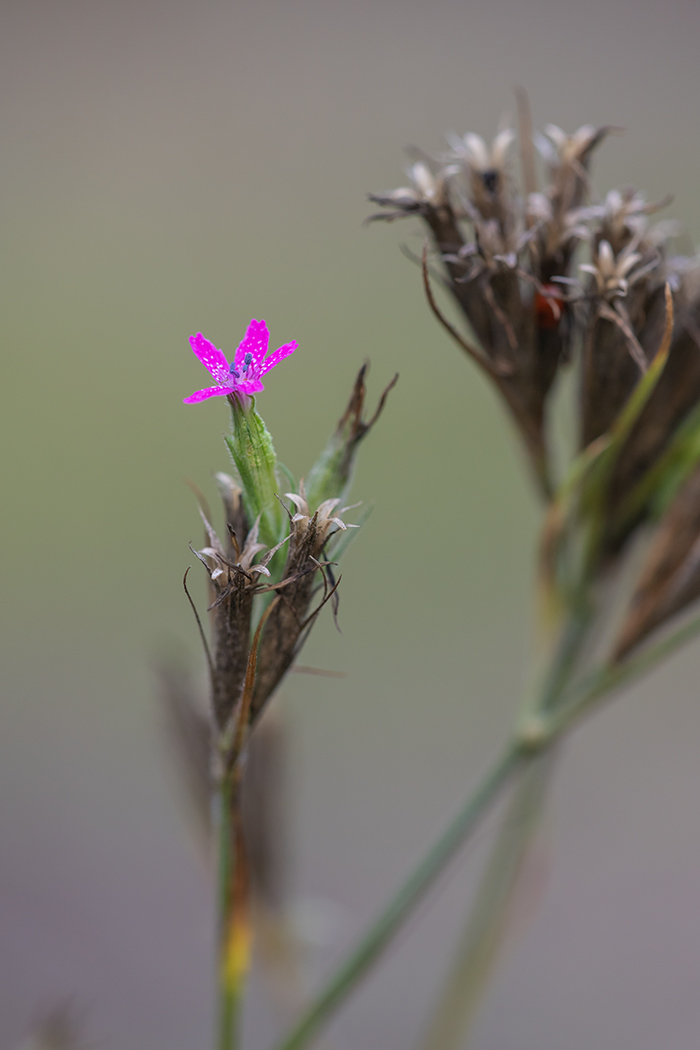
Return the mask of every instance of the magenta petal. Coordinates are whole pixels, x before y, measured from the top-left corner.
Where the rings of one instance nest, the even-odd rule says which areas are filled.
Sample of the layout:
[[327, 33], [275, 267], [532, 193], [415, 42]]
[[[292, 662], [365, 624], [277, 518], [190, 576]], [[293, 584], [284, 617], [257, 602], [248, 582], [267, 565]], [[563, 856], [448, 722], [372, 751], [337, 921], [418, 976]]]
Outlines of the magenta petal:
[[239, 371], [244, 362], [244, 358], [247, 353], [251, 353], [253, 362], [257, 363], [262, 359], [267, 351], [269, 343], [269, 333], [264, 320], [251, 319], [244, 337], [235, 354], [235, 366]]
[[292, 354], [298, 346], [298, 342], [291, 342], [280, 347], [266, 358], [262, 363], [260, 370], [260, 374], [265, 374], [279, 363], [285, 358]]
[[264, 390], [264, 386], [260, 379], [256, 377], [252, 377], [248, 379], [236, 382], [236, 390], [248, 395], [252, 395]]
[[195, 336], [190, 337], [190, 343], [193, 351], [198, 358], [205, 366], [215, 379], [221, 384], [226, 384], [229, 378], [229, 364], [223, 352], [199, 333]]
[[230, 385], [219, 385], [201, 390], [196, 392], [183, 400], [184, 403], [189, 404], [197, 403], [213, 396], [222, 396], [227, 395], [233, 391], [234, 387]]

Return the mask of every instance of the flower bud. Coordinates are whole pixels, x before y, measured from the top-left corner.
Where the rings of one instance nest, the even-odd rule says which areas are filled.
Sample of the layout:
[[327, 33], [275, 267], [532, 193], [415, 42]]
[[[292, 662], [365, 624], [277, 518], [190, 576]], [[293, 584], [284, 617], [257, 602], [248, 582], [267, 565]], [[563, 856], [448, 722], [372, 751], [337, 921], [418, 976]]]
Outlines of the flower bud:
[[369, 421], [361, 420], [366, 390], [364, 380], [368, 365], [364, 364], [358, 373], [348, 405], [325, 449], [310, 471], [306, 483], [308, 506], [315, 508], [330, 499], [344, 500], [350, 488], [358, 446], [377, 421], [383, 410], [389, 393], [398, 380], [398, 373], [382, 393], [377, 409]]

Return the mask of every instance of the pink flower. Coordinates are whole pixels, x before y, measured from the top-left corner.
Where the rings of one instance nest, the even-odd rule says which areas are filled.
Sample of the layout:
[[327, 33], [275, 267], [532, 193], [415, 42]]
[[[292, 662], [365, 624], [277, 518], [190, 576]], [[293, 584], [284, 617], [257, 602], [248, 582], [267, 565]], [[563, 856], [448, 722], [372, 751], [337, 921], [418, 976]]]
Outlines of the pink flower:
[[195, 354], [208, 370], [218, 385], [198, 391], [184, 399], [184, 403], [196, 403], [213, 396], [225, 396], [235, 392], [242, 394], [251, 395], [264, 389], [261, 377], [292, 353], [299, 345], [295, 342], [285, 344], [266, 357], [269, 340], [269, 334], [265, 321], [252, 319], [249, 324], [243, 340], [236, 351], [233, 363], [229, 364], [224, 354], [200, 334], [190, 338], [190, 344]]

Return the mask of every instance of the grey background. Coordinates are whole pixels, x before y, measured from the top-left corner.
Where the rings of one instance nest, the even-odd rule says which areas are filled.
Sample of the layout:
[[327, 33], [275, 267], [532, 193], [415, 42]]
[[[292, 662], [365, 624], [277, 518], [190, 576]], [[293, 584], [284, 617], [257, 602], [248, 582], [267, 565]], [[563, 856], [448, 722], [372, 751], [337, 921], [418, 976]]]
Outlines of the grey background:
[[[210, 471], [225, 468], [223, 403], [183, 406], [180, 399], [206, 382], [186, 340], [196, 330], [233, 350], [251, 316], [266, 317], [275, 345], [297, 338], [297, 355], [271, 376], [260, 405], [283, 462], [304, 474], [334, 423], [360, 361], [371, 356], [371, 397], [399, 370], [402, 378], [362, 460], [353, 495], [378, 505], [343, 569], [342, 635], [320, 623], [303, 660], [348, 672], [342, 681], [293, 677], [283, 692], [291, 732], [294, 881], [298, 894], [338, 913], [334, 936], [316, 961], [319, 970], [346, 947], [437, 832], [500, 745], [529, 672], [533, 551], [539, 514], [512, 433], [491, 393], [435, 325], [422, 300], [417, 272], [397, 251], [403, 239], [419, 246], [412, 227], [363, 228], [367, 192], [401, 185], [405, 144], [440, 150], [446, 130], [493, 135], [518, 83], [530, 92], [535, 124], [615, 123], [628, 130], [601, 150], [593, 178], [599, 190], [633, 182], [653, 199], [674, 192], [673, 208], [696, 242], [700, 233], [697, 48], [700, 8], [689, 0], [572, 3], [332, 2], [4, 2], [0, 43], [2, 229], [3, 695], [0, 717], [0, 1044], [12, 1048], [37, 1009], [72, 994], [94, 1045], [122, 1050], [186, 1050], [211, 1045], [211, 889], [186, 821], [154, 694], [152, 659], [163, 646], [184, 644], [198, 662], [196, 635], [179, 584], [200, 529], [186, 476], [209, 488]], [[576, 733], [560, 763], [537, 886], [479, 1016], [477, 1050], [692, 1050], [700, 1032], [700, 714], [696, 644]], [[405, 1047], [417, 1038], [476, 872], [484, 832], [333, 1028], [336, 1047]], [[246, 1045], [263, 1048], [275, 1032], [254, 978]]]

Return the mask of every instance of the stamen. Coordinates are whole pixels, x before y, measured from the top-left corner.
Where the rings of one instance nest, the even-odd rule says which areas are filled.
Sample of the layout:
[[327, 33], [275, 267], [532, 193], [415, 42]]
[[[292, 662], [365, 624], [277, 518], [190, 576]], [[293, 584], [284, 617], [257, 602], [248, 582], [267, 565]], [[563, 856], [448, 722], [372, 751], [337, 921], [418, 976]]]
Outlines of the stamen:
[[234, 363], [233, 362], [230, 366], [229, 370], [230, 374], [231, 374], [237, 379], [239, 378], [240, 374], [236, 369]]
[[249, 352], [244, 355], [244, 363], [242, 369], [243, 373], [247, 372], [247, 371], [252, 361], [252, 353]]

